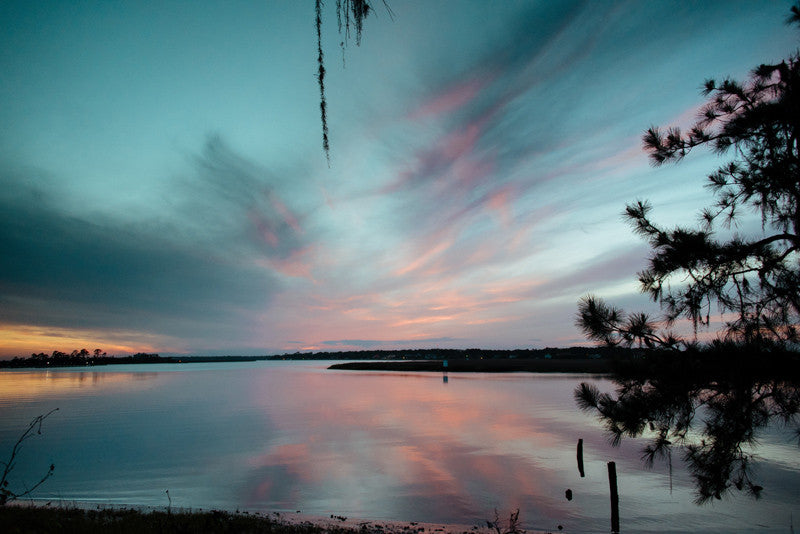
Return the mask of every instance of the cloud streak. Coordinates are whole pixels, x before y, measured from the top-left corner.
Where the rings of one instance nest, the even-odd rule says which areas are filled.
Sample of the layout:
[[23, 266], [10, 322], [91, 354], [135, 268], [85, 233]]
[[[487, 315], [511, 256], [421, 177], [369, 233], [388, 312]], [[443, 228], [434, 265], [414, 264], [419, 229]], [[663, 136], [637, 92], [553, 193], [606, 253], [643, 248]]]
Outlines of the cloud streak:
[[280, 277], [272, 262], [288, 262], [302, 254], [305, 246], [300, 220], [270, 187], [267, 173], [229, 150], [221, 140], [214, 136], [195, 160], [196, 172], [188, 192], [178, 185], [181, 218], [175, 219], [173, 213], [163, 213], [160, 220], [151, 220], [148, 213], [119, 220], [107, 215], [64, 213], [59, 202], [46, 192], [27, 185], [26, 176], [3, 171], [11, 187], [0, 198], [0, 246], [4, 250], [0, 263], [2, 273], [0, 322], [8, 324], [41, 324], [58, 329], [139, 331], [142, 338], [159, 335], [170, 348], [186, 349], [188, 339], [198, 346], [221, 348], [223, 339], [238, 338], [245, 342], [252, 336], [253, 317], [266, 307], [279, 289]]
[[441, 343], [449, 343], [458, 340], [448, 337], [441, 337], [439, 338], [423, 338], [410, 340], [408, 339], [400, 340], [354, 339], [332, 340], [322, 341], [322, 345], [333, 347], [359, 347], [363, 349], [370, 349], [391, 347], [416, 346], [420, 346], [426, 344], [431, 344], [431, 346]]
[[[80, 6], [69, 12], [51, 4], [5, 3], [0, 10], [0, 47], [19, 52], [0, 57], [6, 76], [0, 86], [0, 181], [0, 323], [16, 345], [1, 354], [72, 348], [40, 346], [60, 337], [94, 346], [133, 347], [138, 332], [142, 347], [162, 352], [247, 353], [439, 345], [445, 347], [560, 345], [584, 341], [572, 323], [577, 300], [587, 292], [648, 305], [636, 291], [635, 273], [643, 267], [648, 251], [620, 218], [626, 202], [651, 197], [664, 224], [681, 224], [703, 198], [702, 178], [713, 164], [711, 157], [653, 170], [640, 148], [640, 133], [652, 124], [666, 124], [698, 106], [697, 87], [706, 76], [744, 75], [754, 64], [778, 59], [795, 46], [797, 36], [782, 25], [785, 6], [715, 1], [694, 5], [630, 2], [605, 5], [583, 1], [485, 4], [466, 0], [457, 6], [419, 1], [394, 7], [395, 20], [370, 19], [363, 46], [351, 51], [346, 68], [327, 73], [334, 155], [329, 169], [318, 147], [318, 95], [313, 79], [314, 39], [308, 39], [306, 11], [297, 5], [194, 9], [189, 25], [183, 8], [167, 3], [154, 27], [150, 7], [136, 4], [106, 7], [109, 25], [96, 25], [96, 14]], [[256, 21], [277, 21], [268, 33]]]

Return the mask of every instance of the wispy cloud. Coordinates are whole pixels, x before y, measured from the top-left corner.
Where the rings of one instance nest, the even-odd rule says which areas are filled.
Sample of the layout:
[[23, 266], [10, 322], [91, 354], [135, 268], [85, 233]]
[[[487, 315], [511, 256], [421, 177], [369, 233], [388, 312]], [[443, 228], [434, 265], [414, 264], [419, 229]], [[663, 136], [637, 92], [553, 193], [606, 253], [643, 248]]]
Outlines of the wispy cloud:
[[[313, 40], [304, 33], [305, 7], [263, 5], [256, 10], [196, 9], [192, 25], [164, 10], [164, 29], [184, 25], [185, 33], [153, 29], [151, 8], [137, 4], [114, 6], [116, 26], [84, 24], [95, 15], [82, 7], [69, 10], [13, 6], [0, 34], [0, 44], [19, 53], [3, 56], [0, 122], [6, 126], [0, 153], [0, 323], [32, 338], [47, 338], [38, 328], [130, 346], [128, 333], [139, 331], [146, 342], [176, 350], [246, 352], [425, 344], [449, 346], [518, 346], [530, 343], [567, 344], [583, 341], [572, 323], [577, 299], [588, 291], [615, 295], [621, 303], [637, 303], [635, 273], [643, 267], [648, 249], [620, 218], [626, 201], [653, 197], [663, 224], [681, 224], [695, 214], [709, 160], [652, 170], [640, 146], [641, 132], [652, 124], [685, 123], [701, 101], [696, 89], [706, 76], [741, 75], [758, 62], [777, 59], [796, 43], [795, 31], [781, 27], [785, 6], [713, 0], [686, 8], [657, 2], [464, 2], [458, 8], [429, 1], [396, 6], [396, 20], [372, 20], [366, 43], [348, 56], [348, 68], [330, 70], [330, 121], [335, 142], [333, 165], [328, 169], [319, 148], [317, 89], [303, 53], [273, 54], [284, 46], [314, 56]], [[263, 19], [264, 10], [280, 24], [268, 33], [252, 21]], [[95, 42], [114, 42], [121, 46], [91, 47]]]
[[161, 336], [165, 349], [180, 347], [192, 338], [193, 346], [221, 346], [219, 339], [229, 339], [233, 333], [246, 342], [252, 335], [253, 317], [270, 304], [284, 274], [309, 274], [302, 265], [303, 252], [307, 250], [300, 219], [281, 198], [269, 173], [231, 151], [218, 137], [211, 138], [188, 172], [190, 178], [174, 184], [175, 199], [167, 198], [160, 219], [152, 220], [152, 211], [143, 212], [141, 220], [127, 215], [118, 219], [109, 214], [63, 212], [60, 201], [32, 184], [25, 174], [2, 168], [8, 188], [0, 197], [0, 235], [2, 282], [0, 322], [22, 325], [47, 325], [55, 330], [74, 329], [110, 340], [119, 328], [140, 332], [143, 340], [151, 335]]
[[437, 338], [420, 338], [400, 340], [354, 339], [332, 340], [321, 341], [322, 345], [334, 347], [357, 347], [365, 349], [370, 349], [388, 347], [417, 346], [428, 344], [435, 345], [439, 343], [449, 343], [457, 340], [450, 337], [439, 337]]

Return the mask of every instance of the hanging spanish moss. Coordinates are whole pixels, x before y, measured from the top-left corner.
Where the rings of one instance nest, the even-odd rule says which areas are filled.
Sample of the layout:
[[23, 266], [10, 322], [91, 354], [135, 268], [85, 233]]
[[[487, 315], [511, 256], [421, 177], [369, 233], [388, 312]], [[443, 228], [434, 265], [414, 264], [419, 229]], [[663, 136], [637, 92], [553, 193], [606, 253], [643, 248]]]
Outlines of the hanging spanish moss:
[[[344, 51], [350, 37], [351, 25], [355, 33], [356, 45], [360, 46], [364, 20], [373, 10], [370, 0], [336, 0], [336, 11], [339, 35], [343, 38], [340, 42], [344, 64]], [[318, 50], [318, 72], [317, 77], [320, 90], [320, 105], [323, 140], [323, 148], [329, 167], [330, 163], [329, 131], [327, 124], [327, 107], [324, 84], [325, 72], [321, 33], [322, 19], [321, 11], [324, 4], [323, 0], [315, 0], [315, 20]], [[392, 12], [387, 3], [383, 0], [384, 5], [391, 18]]]
[[329, 167], [330, 165], [330, 156], [328, 132], [326, 106], [326, 102], [324, 84], [325, 71], [321, 35], [321, 9], [323, 4], [322, 0], [316, 0], [315, 9], [316, 17], [315, 22], [316, 26], [318, 50], [318, 72], [317, 76], [320, 90], [320, 106], [322, 127], [323, 143], [323, 148]]
[[356, 41], [357, 47], [360, 43], [363, 27], [363, 21], [368, 15], [372, 8], [370, 4], [367, 0], [336, 0], [337, 21], [339, 34], [344, 37], [340, 44], [344, 48], [350, 36], [351, 19], [356, 35]]

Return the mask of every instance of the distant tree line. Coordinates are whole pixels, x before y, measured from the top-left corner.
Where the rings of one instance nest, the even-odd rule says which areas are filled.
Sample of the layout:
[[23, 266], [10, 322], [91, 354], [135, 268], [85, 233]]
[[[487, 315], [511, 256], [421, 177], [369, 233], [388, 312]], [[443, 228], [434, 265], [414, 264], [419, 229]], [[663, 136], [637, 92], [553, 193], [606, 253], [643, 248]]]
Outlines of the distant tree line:
[[511, 358], [528, 359], [554, 358], [559, 359], [614, 358], [634, 358], [642, 356], [651, 351], [644, 349], [621, 347], [602, 347], [593, 347], [546, 348], [540, 349], [481, 349], [477, 348], [461, 349], [430, 348], [424, 349], [376, 350], [296, 353], [265, 357], [269, 360], [424, 360], [492, 359], [507, 359]]
[[98, 348], [90, 353], [87, 349], [75, 350], [70, 353], [54, 351], [49, 355], [45, 353], [33, 354], [28, 358], [16, 357], [10, 360], [0, 360], [0, 368], [37, 368], [152, 363], [181, 363], [295, 360], [459, 360], [499, 359], [609, 359], [621, 362], [646, 359], [651, 354], [662, 352], [658, 349], [632, 348], [617, 346], [601, 346], [596, 347], [545, 348], [541, 349], [481, 349], [477, 348], [461, 349], [430, 348], [420, 349], [342, 351], [320, 352], [301, 352], [279, 355], [247, 356], [198, 356], [162, 357], [155, 353], [140, 353], [123, 357], [109, 356]]
[[176, 363], [178, 359], [167, 357], [161, 357], [156, 353], [137, 353], [133, 355], [121, 357], [109, 356], [101, 349], [95, 349], [91, 352], [84, 348], [80, 350], [74, 350], [70, 353], [55, 350], [49, 355], [43, 352], [39, 353], [33, 353], [27, 358], [16, 357], [10, 360], [0, 361], [0, 367], [10, 368], [33, 367], [41, 368], [50, 367], [88, 366], [101, 365], [140, 363]]

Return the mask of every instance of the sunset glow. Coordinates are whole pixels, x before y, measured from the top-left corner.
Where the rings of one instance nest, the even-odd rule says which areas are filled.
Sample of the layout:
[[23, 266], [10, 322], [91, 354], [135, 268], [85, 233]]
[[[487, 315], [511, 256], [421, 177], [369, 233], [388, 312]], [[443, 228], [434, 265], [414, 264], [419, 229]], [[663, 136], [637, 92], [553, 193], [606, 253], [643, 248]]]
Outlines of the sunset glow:
[[702, 179], [718, 161], [707, 152], [677, 166], [651, 167], [641, 147], [641, 133], [652, 125], [689, 124], [704, 100], [697, 91], [706, 77], [743, 77], [755, 65], [780, 59], [797, 46], [797, 32], [783, 24], [790, 2], [633, 3], [430, 1], [389, 2], [394, 16], [385, 16], [380, 1], [365, 25], [362, 45], [348, 47], [342, 64], [333, 2], [323, 12], [331, 166], [322, 151], [312, 2], [183, 3], [3, 2], [0, 12], [3, 82], [0, 86], [0, 307], [0, 358], [96, 347], [113, 354], [271, 354], [301, 351], [448, 347], [520, 348], [586, 344], [574, 323], [578, 299], [590, 292], [631, 310], [657, 310], [637, 289], [636, 273], [644, 267], [649, 249], [620, 218], [626, 202], [650, 198], [656, 220], [668, 226], [691, 221], [710, 198]]

